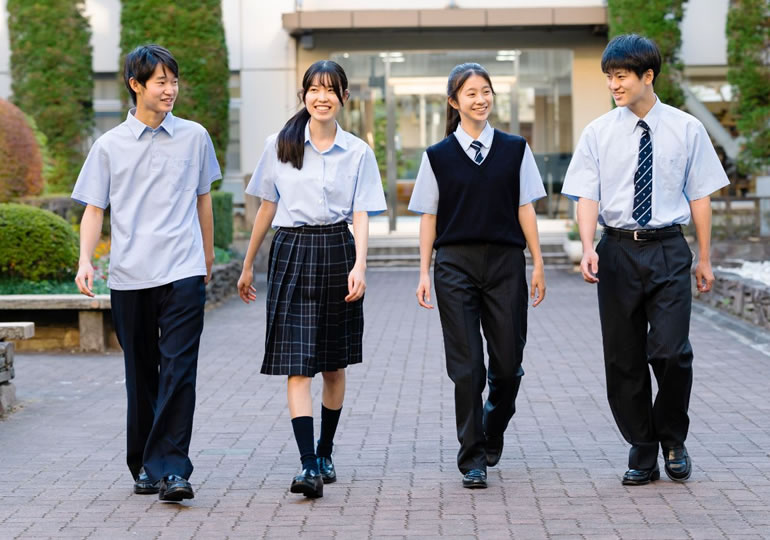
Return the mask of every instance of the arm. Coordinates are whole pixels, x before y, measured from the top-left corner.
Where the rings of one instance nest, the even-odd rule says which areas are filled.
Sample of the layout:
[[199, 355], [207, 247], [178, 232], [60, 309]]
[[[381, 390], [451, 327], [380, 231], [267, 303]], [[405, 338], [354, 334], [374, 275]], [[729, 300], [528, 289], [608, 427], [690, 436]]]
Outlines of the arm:
[[243, 265], [242, 272], [237, 284], [239, 295], [245, 303], [256, 300], [256, 289], [252, 286], [253, 278], [253, 265], [255, 257], [269, 229], [277, 211], [277, 203], [269, 201], [263, 199], [257, 212]]
[[580, 236], [583, 246], [583, 256], [580, 266], [584, 280], [589, 283], [595, 283], [599, 281], [597, 277], [599, 259], [594, 247], [593, 242], [595, 237], [598, 217], [599, 213], [599, 202], [582, 197], [578, 199], [577, 216]]
[[424, 213], [421, 217], [420, 224], [419, 240], [420, 260], [420, 274], [418, 286], [416, 293], [419, 305], [428, 309], [433, 309], [433, 305], [429, 303], [431, 300], [430, 291], [431, 287], [430, 280], [430, 267], [433, 250], [433, 246], [436, 236], [436, 215]]
[[203, 283], [208, 283], [211, 277], [212, 268], [215, 257], [214, 251], [213, 214], [211, 196], [210, 192], [197, 196], [197, 212], [202, 235], [203, 244], [206, 268], [206, 276]]
[[356, 260], [353, 268], [348, 277], [349, 294], [345, 298], [345, 302], [353, 302], [358, 300], [363, 297], [366, 286], [365, 280], [366, 262], [368, 247], [369, 221], [367, 211], [357, 211], [353, 213], [353, 229], [356, 251]]
[[699, 256], [695, 271], [697, 288], [699, 292], [705, 293], [710, 291], [713, 285], [715, 278], [711, 267], [710, 256], [711, 220], [712, 213], [710, 195], [690, 202], [692, 217], [695, 226], [698, 245]]
[[87, 205], [82, 218], [80, 226], [80, 251], [79, 266], [75, 280], [79, 290], [83, 294], [92, 297], [94, 296], [93, 289], [94, 270], [91, 261], [92, 256], [100, 237], [102, 227], [104, 210], [98, 207], [91, 205]]
[[545, 296], [546, 289], [543, 259], [540, 248], [536, 214], [532, 203], [528, 203], [520, 206], [518, 212], [518, 219], [526, 240], [527, 246], [533, 259], [533, 269], [531, 281], [531, 289], [530, 296], [533, 301], [533, 307], [537, 306], [541, 303]]

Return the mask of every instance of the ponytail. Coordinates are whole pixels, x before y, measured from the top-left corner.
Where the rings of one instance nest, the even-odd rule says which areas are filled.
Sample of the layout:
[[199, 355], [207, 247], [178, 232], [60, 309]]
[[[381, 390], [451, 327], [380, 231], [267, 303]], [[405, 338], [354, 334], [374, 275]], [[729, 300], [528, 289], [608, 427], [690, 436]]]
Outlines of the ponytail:
[[459, 112], [455, 109], [447, 102], [446, 123], [446, 128], [445, 137], [450, 135], [455, 132], [460, 122], [460, 117]]
[[301, 110], [289, 119], [279, 133], [277, 139], [277, 154], [280, 161], [284, 163], [290, 162], [297, 169], [301, 169], [303, 165], [305, 140], [305, 127], [310, 118], [310, 114], [307, 109], [303, 106]]

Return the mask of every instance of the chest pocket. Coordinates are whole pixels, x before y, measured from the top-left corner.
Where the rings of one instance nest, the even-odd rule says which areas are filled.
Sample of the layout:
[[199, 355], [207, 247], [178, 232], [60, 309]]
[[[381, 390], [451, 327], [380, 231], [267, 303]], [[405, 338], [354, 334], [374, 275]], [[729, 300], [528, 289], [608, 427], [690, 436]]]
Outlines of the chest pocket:
[[164, 172], [167, 176], [169, 184], [174, 191], [188, 191], [196, 188], [198, 183], [197, 172], [194, 167], [191, 159], [182, 159], [166, 158], [164, 165]]
[[669, 154], [662, 152], [658, 155], [654, 155], [657, 162], [655, 166], [656, 184], [662, 187], [666, 192], [675, 193], [682, 193], [684, 186], [686, 167], [686, 157], [679, 154]]

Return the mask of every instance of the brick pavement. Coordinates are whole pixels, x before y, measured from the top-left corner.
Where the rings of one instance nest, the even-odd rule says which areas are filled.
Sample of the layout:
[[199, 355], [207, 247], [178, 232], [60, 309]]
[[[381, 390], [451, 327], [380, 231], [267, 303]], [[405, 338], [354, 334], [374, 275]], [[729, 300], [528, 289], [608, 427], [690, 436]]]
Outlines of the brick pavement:
[[[182, 505], [159, 503], [154, 496], [133, 496], [131, 479], [124, 464], [124, 390], [121, 355], [19, 355], [16, 384], [23, 407], [0, 423], [0, 538], [210, 539], [231, 538], [512, 538], [535, 539], [770, 538], [770, 407], [767, 388], [770, 378], [770, 358], [747, 340], [701, 314], [694, 317], [692, 332], [696, 368], [688, 446], [694, 459], [694, 478], [683, 486], [664, 479], [647, 487], [625, 488], [618, 481], [625, 468], [627, 448], [615, 428], [605, 399], [595, 291], [573, 274], [550, 270], [548, 300], [530, 313], [529, 338], [525, 356], [526, 374], [500, 465], [490, 471], [489, 490], [463, 490], [457, 469], [452, 387], [444, 371], [438, 313], [418, 309], [413, 295], [417, 274], [413, 269], [400, 271], [370, 271], [366, 305], [365, 364], [350, 368], [348, 390], [335, 450], [339, 481], [326, 487], [324, 498], [312, 501], [288, 493], [288, 485], [299, 464], [286, 407], [284, 379], [259, 375], [263, 339], [264, 299], [249, 307], [235, 299], [207, 313], [199, 371], [196, 423], [192, 444], [196, 498]], [[313, 384], [317, 409], [321, 380]]]

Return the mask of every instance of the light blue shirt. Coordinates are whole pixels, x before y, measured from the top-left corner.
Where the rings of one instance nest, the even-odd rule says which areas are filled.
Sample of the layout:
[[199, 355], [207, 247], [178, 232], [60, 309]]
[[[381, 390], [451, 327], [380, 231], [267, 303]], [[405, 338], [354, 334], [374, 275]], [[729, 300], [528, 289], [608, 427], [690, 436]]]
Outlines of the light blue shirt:
[[124, 122], [101, 136], [93, 145], [78, 178], [71, 197], [77, 201], [104, 209], [110, 206], [111, 246], [108, 286], [116, 290], [132, 290], [154, 287], [188, 277], [207, 274], [201, 232], [197, 212], [197, 196], [209, 193], [211, 182], [222, 177], [213, 146], [207, 131], [199, 124], [167, 114], [160, 126], [154, 130], [136, 118], [132, 108]]
[[386, 208], [381, 179], [373, 151], [364, 141], [345, 131], [337, 123], [335, 139], [332, 145], [321, 153], [310, 140], [309, 121], [305, 128], [305, 140], [303, 166], [298, 170], [290, 162], [282, 163], [277, 156], [277, 133], [268, 137], [261, 157], [246, 189], [246, 193], [277, 204], [276, 214], [272, 224], [273, 228], [331, 224], [343, 221], [352, 222], [353, 212], [367, 211], [370, 216], [383, 212]]
[[[437, 213], [439, 198], [439, 191], [436, 177], [426, 153], [424, 151], [408, 208], [412, 212], [418, 213], [433, 214]], [[520, 168], [520, 190], [519, 205], [522, 206], [546, 196], [544, 186], [531, 150], [527, 144]], [[475, 162], [476, 150], [470, 146], [474, 139], [459, 124], [454, 135], [470, 159]], [[491, 146], [494, 135], [494, 130], [488, 122], [477, 140], [482, 144], [481, 151], [482, 157], [486, 158]]]
[[[657, 100], [643, 120], [649, 125], [653, 151], [652, 200], [652, 218], [645, 228], [661, 228], [676, 224], [688, 224], [691, 216], [689, 201], [700, 199], [729, 184], [727, 177], [703, 125], [693, 116]], [[636, 125], [640, 119], [626, 107], [618, 107], [596, 119], [585, 128], [572, 157], [562, 189], [563, 194], [574, 200], [582, 197], [599, 202], [599, 223], [613, 228], [636, 229], [641, 228], [633, 218], [634, 180], [642, 129]]]

